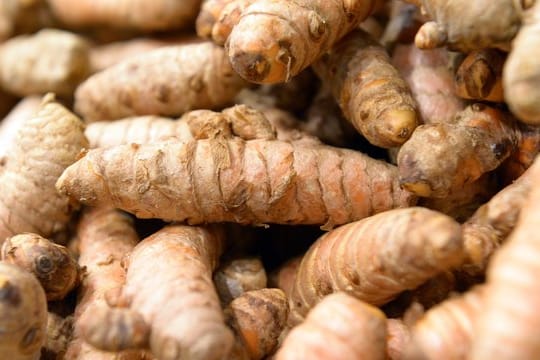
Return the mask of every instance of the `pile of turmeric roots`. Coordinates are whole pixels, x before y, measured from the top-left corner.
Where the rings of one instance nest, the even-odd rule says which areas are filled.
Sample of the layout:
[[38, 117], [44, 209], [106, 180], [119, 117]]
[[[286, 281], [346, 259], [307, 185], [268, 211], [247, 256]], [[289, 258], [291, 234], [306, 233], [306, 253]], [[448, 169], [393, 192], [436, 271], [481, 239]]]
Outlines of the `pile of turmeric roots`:
[[14, 360], [38, 359], [161, 360], [379, 360], [515, 360], [540, 358], [540, 102], [540, 16], [540, 2], [522, 0], [0, 0], [0, 206], [0, 358]]

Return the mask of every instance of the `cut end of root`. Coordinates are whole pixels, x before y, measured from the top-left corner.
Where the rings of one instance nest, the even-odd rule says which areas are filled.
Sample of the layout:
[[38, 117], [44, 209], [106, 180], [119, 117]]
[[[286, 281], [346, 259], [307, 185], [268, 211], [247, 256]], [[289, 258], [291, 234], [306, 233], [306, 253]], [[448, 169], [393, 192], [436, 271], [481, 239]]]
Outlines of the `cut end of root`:
[[429, 197], [432, 195], [433, 191], [429, 183], [425, 181], [411, 181], [403, 180], [400, 182], [400, 186], [405, 189], [413, 193], [418, 196], [423, 197]]
[[242, 77], [250, 82], [261, 83], [265, 83], [270, 72], [271, 68], [270, 62], [263, 56], [261, 54], [244, 52], [240, 52], [231, 57], [231, 63], [235, 71]]
[[399, 146], [405, 142], [411, 135], [418, 124], [418, 121], [416, 113], [413, 109], [395, 109], [387, 112], [385, 115], [385, 120], [380, 122], [386, 127], [380, 130], [384, 134], [385, 140], [385, 147], [394, 147]]

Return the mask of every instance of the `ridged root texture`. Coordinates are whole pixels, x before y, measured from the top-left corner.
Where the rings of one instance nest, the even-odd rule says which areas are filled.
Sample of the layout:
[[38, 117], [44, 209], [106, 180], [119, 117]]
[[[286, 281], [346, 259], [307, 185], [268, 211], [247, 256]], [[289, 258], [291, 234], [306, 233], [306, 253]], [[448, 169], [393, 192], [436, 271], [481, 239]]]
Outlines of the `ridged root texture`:
[[312, 307], [325, 296], [333, 292], [344, 291], [353, 296], [374, 305], [381, 305], [389, 301], [403, 291], [415, 288], [442, 271], [447, 270], [460, 263], [463, 258], [463, 248], [460, 225], [448, 216], [425, 208], [414, 207], [405, 209], [398, 209], [379, 214], [363, 220], [340, 227], [326, 234], [315, 242], [306, 254], [299, 267], [289, 303], [291, 308], [290, 323], [295, 324], [300, 322]]
[[395, 167], [357, 152], [320, 145], [304, 145], [279, 141], [252, 140], [246, 141], [237, 139], [228, 141], [202, 140], [189, 142], [146, 145], [128, 145], [92, 150], [63, 174], [57, 184], [59, 190], [88, 205], [109, 204], [132, 213], [141, 218], [158, 218], [198, 224], [210, 222], [235, 222], [245, 224], [280, 223], [285, 224], [323, 224], [327, 227], [350, 222], [388, 209], [413, 205], [416, 199], [409, 193], [399, 188]]
[[285, 82], [307, 67], [342, 37], [370, 14], [376, 1], [370, 0], [335, 1], [319, 0], [273, 0], [271, 1], [257, 1], [244, 11], [237, 25], [233, 28], [226, 45], [233, 68], [243, 77], [251, 82], [262, 83]]

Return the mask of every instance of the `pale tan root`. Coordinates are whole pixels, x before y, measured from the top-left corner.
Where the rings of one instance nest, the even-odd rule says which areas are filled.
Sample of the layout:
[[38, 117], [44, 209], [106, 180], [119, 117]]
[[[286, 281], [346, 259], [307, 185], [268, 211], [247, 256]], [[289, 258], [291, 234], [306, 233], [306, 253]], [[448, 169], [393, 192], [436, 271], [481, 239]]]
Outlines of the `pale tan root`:
[[38, 96], [30, 96], [22, 99], [14, 106], [6, 117], [0, 123], [0, 159], [5, 157], [7, 153], [14, 143], [16, 139], [17, 132], [27, 119], [33, 116], [37, 111], [41, 102], [41, 98]]
[[540, 21], [540, 2], [537, 2], [525, 15], [524, 22], [520, 30], [518, 35], [512, 43], [512, 51], [509, 55], [503, 69], [503, 86], [505, 94], [505, 99], [512, 112], [523, 122], [532, 125], [536, 126], [540, 125], [540, 108], [536, 99], [540, 97], [538, 81], [540, 70], [536, 56], [530, 52], [539, 47]]
[[341, 359], [345, 360], [362, 359], [384, 360], [386, 355], [386, 341], [387, 333], [385, 316], [380, 310], [353, 297], [344, 293], [336, 293], [326, 297], [309, 313], [304, 322], [291, 330], [276, 355], [275, 360], [302, 359], [322, 360], [327, 359]]
[[245, 83], [232, 69], [223, 49], [209, 42], [164, 47], [128, 59], [93, 75], [80, 85], [75, 94], [75, 110], [87, 121], [110, 120], [139, 115], [156, 115], [177, 116], [194, 109], [212, 109], [221, 108], [231, 103], [236, 93], [244, 87]]
[[[0, 194], [0, 243], [9, 236], [24, 232], [36, 233], [46, 237], [63, 230], [70, 218], [73, 205], [67, 196], [57, 193], [54, 184], [64, 169], [75, 161], [81, 150], [89, 146], [83, 132], [83, 124], [78, 118], [48, 96], [43, 101], [39, 109], [33, 117], [27, 119], [18, 131], [17, 138], [11, 147], [0, 169], [0, 183], [3, 190]], [[36, 202], [40, 199], [46, 199], [40, 206], [36, 207]]]
[[85, 40], [80, 36], [69, 32], [52, 29], [44, 29], [33, 35], [22, 35], [2, 43], [0, 47], [0, 84], [5, 90], [20, 96], [39, 94], [53, 92], [60, 96], [71, 97], [76, 88], [90, 73], [89, 47]]
[[192, 35], [193, 34], [182, 34], [165, 37], [143, 37], [103, 44], [91, 47], [90, 52], [90, 61], [92, 73], [96, 73], [125, 60], [143, 53], [167, 46], [202, 42], [202, 40]]
[[187, 27], [193, 23], [198, 12], [201, 0], [155, 0], [151, 1], [141, 0], [118, 0], [112, 2], [108, 0], [77, 0], [76, 4], [71, 0], [47, 0], [55, 16], [65, 24], [76, 28], [105, 26], [111, 28], [118, 28], [131, 29], [148, 32], [162, 30], [169, 30]]
[[486, 48], [497, 48], [508, 51], [510, 47], [510, 43], [520, 27], [523, 8], [523, 2], [512, 0], [503, 0], [487, 3], [480, 1], [456, 0], [451, 1], [441, 0], [421, 0], [413, 2], [418, 4], [427, 17], [434, 20], [425, 23], [419, 30], [415, 39], [416, 46], [422, 49], [428, 49], [446, 45], [449, 49], [464, 52]]

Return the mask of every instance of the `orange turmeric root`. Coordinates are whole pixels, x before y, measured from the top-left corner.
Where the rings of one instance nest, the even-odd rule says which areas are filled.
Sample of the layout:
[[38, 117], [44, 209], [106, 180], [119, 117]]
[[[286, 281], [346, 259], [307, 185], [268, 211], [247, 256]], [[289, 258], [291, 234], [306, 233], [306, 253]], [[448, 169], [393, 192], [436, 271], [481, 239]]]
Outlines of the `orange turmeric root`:
[[506, 59], [506, 54], [496, 49], [483, 49], [481, 50], [470, 52], [459, 66], [455, 75], [455, 86], [456, 94], [461, 97], [466, 99], [483, 100], [497, 102], [504, 102], [502, 79], [502, 72], [504, 63]]
[[415, 324], [412, 330], [412, 339], [407, 350], [407, 359], [430, 360], [442, 359], [455, 360], [464, 360], [468, 358], [474, 335], [474, 325], [478, 316], [483, 311], [485, 298], [485, 287], [475, 287], [460, 296], [448, 299], [426, 312], [424, 316]]
[[250, 360], [259, 360], [272, 353], [277, 346], [280, 335], [286, 326], [288, 311], [289, 310], [285, 294], [280, 289], [260, 289], [246, 292], [231, 302], [225, 312], [226, 321], [235, 333], [235, 344], [229, 358], [231, 360], [249, 359]]
[[238, 23], [233, 28], [226, 45], [232, 66], [241, 76], [249, 81], [259, 83], [274, 83], [287, 81], [314, 62], [340, 39], [371, 14], [377, 1], [373, 0], [332, 1], [318, 0], [297, 0], [293, 1], [281, 0], [268, 1], [258, 0], [244, 10]]
[[[68, 197], [57, 193], [54, 184], [64, 169], [75, 161], [81, 150], [88, 147], [87, 141], [84, 136], [82, 121], [58, 103], [54, 102], [52, 97], [46, 96], [43, 101], [37, 113], [26, 121], [20, 128], [17, 137], [0, 166], [0, 183], [3, 190], [0, 194], [0, 244], [7, 237], [24, 232], [32, 232], [48, 237], [64, 229], [71, 216], [72, 208]], [[47, 199], [43, 206], [35, 207], [36, 199]]]
[[533, 359], [540, 353], [540, 341], [536, 335], [540, 325], [540, 317], [538, 311], [540, 304], [540, 295], [537, 290], [540, 285], [538, 274], [540, 270], [538, 259], [540, 255], [540, 234], [537, 227], [540, 222], [540, 188], [537, 181], [540, 176], [540, 157], [535, 162], [530, 169], [533, 180], [530, 194], [520, 213], [518, 222], [507, 241], [494, 256], [489, 265], [487, 273], [487, 286], [482, 311], [478, 313], [477, 321], [474, 331], [475, 336], [469, 358], [475, 360], [495, 358], [502, 360], [511, 359]]
[[386, 355], [386, 317], [380, 310], [353, 297], [344, 293], [337, 293], [328, 296], [312, 309], [304, 322], [292, 330], [285, 339], [275, 358], [276, 360], [309, 359], [315, 360], [332, 359], [342, 359], [346, 360], [363, 359], [384, 360]]
[[246, 84], [233, 71], [222, 48], [209, 42], [164, 47], [128, 59], [91, 76], [79, 86], [75, 94], [75, 110], [87, 121], [110, 120], [139, 115], [157, 115], [176, 116], [194, 109], [210, 109], [221, 108], [232, 102], [236, 94]]
[[405, 290], [414, 289], [432, 277], [461, 263], [464, 255], [460, 225], [448, 216], [420, 207], [391, 210], [338, 228], [324, 235], [315, 242], [305, 255], [297, 271], [296, 280], [290, 298], [291, 313], [288, 320], [292, 324], [297, 324], [305, 317], [309, 310], [325, 296], [334, 292], [343, 291], [373, 305], [381, 305], [391, 300]]
[[[233, 334], [225, 325], [218, 297], [212, 283], [212, 274], [224, 246], [222, 234], [217, 228], [205, 228], [176, 225], [166, 227], [140, 242], [130, 255], [125, 285], [116, 301], [119, 306], [127, 304], [128, 308], [117, 308], [109, 309], [109, 321], [97, 323], [95, 328], [80, 328], [81, 334], [91, 335], [95, 339], [99, 339], [100, 343], [93, 342], [94, 346], [106, 349], [132, 345], [133, 337], [127, 334], [141, 334], [145, 327], [137, 317], [141, 316], [148, 329], [152, 329], [149, 335], [149, 345], [153, 355], [160, 359], [205, 359], [209, 360], [225, 358], [233, 344]], [[144, 343], [142, 336], [139, 343]], [[138, 331], [136, 326], [142, 326]]]
[[57, 183], [59, 191], [87, 205], [109, 204], [132, 213], [141, 218], [157, 218], [198, 224], [213, 222], [234, 222], [245, 224], [279, 223], [286, 224], [319, 224], [329, 228], [363, 218], [392, 208], [410, 206], [416, 199], [398, 186], [395, 167], [353, 151], [316, 144], [289, 143], [276, 140], [258, 140], [246, 141], [236, 138], [231, 140], [201, 140], [179, 143], [136, 145], [122, 145], [110, 148], [92, 150], [66, 171]]
[[[88, 209], [84, 211], [77, 228], [77, 236], [79, 243], [79, 265], [86, 269], [79, 291], [79, 296], [75, 311], [75, 326], [84, 327], [83, 319], [86, 313], [94, 315], [93, 310], [100, 306], [105, 306], [110, 293], [114, 292], [121, 288], [125, 280], [125, 271], [122, 266], [122, 260], [134, 247], [139, 240], [132, 221], [129, 217], [117, 210], [105, 207]], [[66, 359], [98, 358], [104, 360], [142, 360], [143, 356], [140, 351], [130, 353], [126, 352], [115, 354], [102, 352], [91, 346], [80, 338], [80, 334], [76, 334], [75, 338], [70, 342], [66, 355]]]
[[445, 197], [452, 192], [476, 180], [485, 173], [494, 170], [516, 149], [520, 134], [513, 119], [507, 114], [499, 110], [480, 104], [474, 104], [458, 114], [453, 122], [424, 125], [418, 127], [414, 134], [400, 149], [397, 161], [400, 174], [400, 182], [403, 187], [420, 196], [427, 197]]
[[337, 100], [345, 116], [354, 126], [371, 143], [377, 146], [387, 148], [401, 145], [408, 139], [418, 124], [416, 110], [417, 106], [406, 83], [392, 64], [386, 50], [365, 32], [358, 30], [349, 34], [335, 45], [331, 51], [314, 64], [314, 68], [324, 83], [331, 84], [332, 93]]
[[48, 301], [63, 299], [73, 288], [79, 284], [81, 271], [77, 263], [73, 257], [64, 246], [58, 245], [36, 234], [25, 233], [17, 235], [10, 238], [6, 239], [1, 248], [1, 258], [4, 262], [16, 265], [35, 275], [40, 282], [45, 291], [46, 295]]
[[185, 27], [192, 24], [199, 10], [201, 0], [154, 0], [150, 2], [143, 0], [128, 0], [111, 2], [107, 0], [78, 0], [76, 5], [70, 0], [46, 0], [55, 16], [65, 24], [74, 27], [94, 27], [105, 26], [115, 28], [125, 28], [146, 31], [170, 30]]
[[490, 199], [487, 203], [482, 206], [463, 224], [463, 231], [464, 243], [467, 255], [467, 259], [463, 269], [472, 275], [484, 273], [490, 257], [505, 240], [514, 228], [524, 205], [536, 180], [533, 177], [533, 172], [529, 169], [513, 183], [506, 187]]

